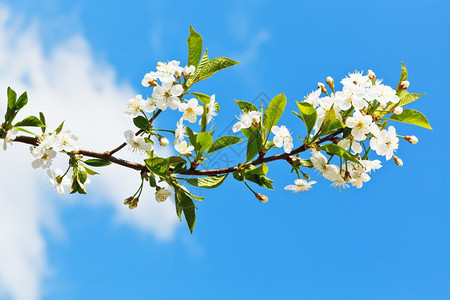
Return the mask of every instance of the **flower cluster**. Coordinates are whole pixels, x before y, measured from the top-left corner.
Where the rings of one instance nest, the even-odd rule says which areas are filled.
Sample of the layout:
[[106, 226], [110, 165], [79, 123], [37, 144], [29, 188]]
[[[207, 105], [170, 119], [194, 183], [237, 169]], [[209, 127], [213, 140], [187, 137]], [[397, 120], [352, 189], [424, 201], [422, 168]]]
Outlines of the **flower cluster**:
[[[314, 168], [324, 177], [333, 182], [333, 187], [346, 188], [350, 185], [360, 188], [372, 178], [368, 175], [381, 167], [381, 163], [378, 159], [372, 160], [368, 159], [369, 151], [373, 150], [378, 156], [384, 156], [387, 161], [393, 158], [397, 165], [403, 165], [403, 161], [394, 155], [399, 145], [399, 137], [394, 126], [390, 126], [386, 129], [386, 123], [382, 121], [384, 116], [390, 113], [397, 116], [404, 111], [399, 104], [400, 99], [396, 90], [383, 84], [381, 80], [377, 80], [374, 72], [370, 70], [367, 75], [356, 72], [341, 80], [343, 87], [341, 91], [335, 91], [334, 81], [331, 77], [327, 77], [327, 83], [332, 91], [330, 95], [323, 84], [319, 83], [319, 88], [306, 96], [304, 101], [312, 106], [317, 111], [317, 117], [313, 130], [312, 139], [320, 136], [326, 117], [331, 115], [346, 127], [342, 137], [336, 137], [335, 142], [341, 148], [352, 153], [357, 161], [340, 161], [340, 165], [331, 164], [329, 159], [317, 149], [313, 150], [310, 159]], [[305, 181], [296, 181], [296, 185], [289, 185], [284, 188], [295, 192], [310, 190], [310, 185]], [[410, 143], [417, 143], [418, 139], [414, 136], [402, 137]], [[405, 81], [400, 84], [400, 90], [409, 87], [409, 82]]]

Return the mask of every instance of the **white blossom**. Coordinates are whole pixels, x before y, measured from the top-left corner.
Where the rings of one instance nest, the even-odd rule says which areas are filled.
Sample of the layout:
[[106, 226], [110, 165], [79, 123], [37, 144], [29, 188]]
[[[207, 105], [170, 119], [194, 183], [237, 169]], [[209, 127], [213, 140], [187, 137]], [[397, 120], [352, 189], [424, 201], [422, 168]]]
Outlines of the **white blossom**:
[[144, 77], [141, 82], [144, 87], [156, 86], [158, 84], [156, 83], [159, 76], [160, 75], [159, 72], [157, 72], [151, 71], [150, 73], [146, 73], [144, 76]]
[[357, 72], [353, 73], [350, 73], [349, 76], [341, 80], [341, 82], [344, 86], [344, 88], [351, 88], [349, 89], [358, 88], [363, 88], [368, 87], [371, 85], [371, 81], [367, 75], [362, 75], [362, 71], [361, 73]]
[[358, 189], [362, 187], [363, 183], [367, 182], [371, 179], [369, 175], [359, 170], [354, 170], [350, 172], [351, 179], [351, 183], [352, 185], [357, 187]]
[[57, 191], [60, 195], [64, 194], [65, 190], [63, 189], [70, 189], [71, 185], [72, 185], [72, 181], [70, 178], [69, 174], [66, 174], [62, 179], [61, 176], [65, 173], [60, 169], [51, 170], [53, 169], [47, 169], [47, 175], [48, 173], [49, 180], [52, 185]]
[[396, 91], [389, 86], [381, 84], [377, 80], [377, 84], [373, 85], [368, 89], [367, 96], [369, 101], [374, 100], [376, 99], [380, 104], [381, 108], [386, 107], [386, 105], [390, 102], [391, 102], [395, 104], [399, 102], [400, 98], [396, 95]]
[[165, 188], [161, 188], [156, 192], [155, 197], [156, 201], [158, 202], [162, 202], [166, 201], [167, 198], [172, 194], [171, 191]]
[[285, 186], [284, 190], [290, 190], [294, 193], [310, 191], [308, 190], [312, 189], [312, 185], [316, 183], [316, 181], [312, 181], [308, 182], [306, 180], [302, 179], [297, 179], [293, 182], [296, 184], [292, 185], [289, 185]]
[[183, 123], [183, 118], [180, 118], [177, 122], [177, 127], [175, 130], [175, 143], [173, 144], [177, 144], [180, 141], [184, 140], [184, 137], [186, 137], [185, 132], [185, 127]]
[[175, 149], [181, 154], [186, 156], [190, 154], [194, 149], [195, 148], [191, 145], [188, 146], [187, 142], [183, 140], [175, 144]]
[[238, 122], [232, 127], [233, 132], [238, 132], [239, 130], [248, 128], [254, 123], [258, 124], [262, 115], [261, 112], [257, 111], [250, 111], [250, 112], [242, 114], [238, 117], [239, 122]]
[[159, 109], [164, 110], [169, 106], [172, 110], [178, 109], [180, 105], [180, 100], [179, 96], [181, 96], [183, 92], [183, 87], [179, 84], [173, 84], [173, 82], [163, 82], [162, 84], [155, 87], [152, 94], [152, 97], [155, 98], [156, 104]]
[[314, 107], [317, 107], [319, 103], [319, 98], [322, 92], [320, 88], [315, 91], [312, 91], [311, 93], [306, 96], [304, 102], [306, 102], [310, 104]]
[[208, 124], [212, 119], [212, 117], [217, 116], [216, 109], [217, 102], [215, 100], [215, 94], [214, 94], [210, 97], [210, 101], [206, 106], [207, 111], [206, 120]]
[[6, 152], [7, 148], [7, 145], [8, 143], [12, 145], [12, 141], [16, 139], [17, 138], [18, 130], [19, 129], [14, 128], [10, 130], [9, 130], [6, 135], [3, 142], [3, 148]]
[[143, 109], [146, 104], [147, 104], [145, 100], [143, 100], [142, 95], [135, 95], [137, 96], [133, 99], [130, 99], [125, 110], [125, 115], [128, 116], [133, 117], [133, 118], [138, 116]]
[[398, 149], [398, 144], [399, 140], [396, 134], [395, 127], [389, 126], [388, 130], [384, 129], [380, 131], [377, 135], [371, 138], [370, 143], [370, 147], [375, 150], [378, 155], [385, 156], [387, 161], [391, 159], [395, 150]]
[[346, 150], [348, 150], [350, 147], [353, 154], [357, 154], [361, 153], [363, 149], [362, 148], [361, 144], [354, 140], [349, 137], [350, 138], [343, 139], [338, 142], [338, 145]]
[[198, 115], [202, 115], [203, 111], [203, 107], [198, 104], [198, 100], [194, 98], [192, 98], [186, 103], [181, 103], [179, 106], [179, 110], [184, 113], [183, 114], [183, 119], [188, 121], [192, 123], [195, 123]]
[[356, 111], [353, 115], [352, 117], [347, 118], [346, 122], [345, 124], [350, 128], [352, 128], [351, 133], [355, 140], [361, 141], [366, 139], [366, 133], [367, 135], [370, 131], [370, 125], [372, 124], [373, 120], [371, 116], [369, 115], [365, 115], [363, 116], [360, 111]]
[[35, 169], [42, 167], [43, 169], [51, 167], [52, 161], [56, 156], [57, 154], [57, 152], [50, 148], [49, 149], [45, 149], [45, 150], [40, 157], [39, 157], [32, 162], [32, 167]]
[[279, 148], [283, 146], [286, 153], [290, 153], [292, 151], [293, 145], [293, 140], [290, 133], [288, 129], [284, 126], [284, 125], [280, 127], [276, 126], [271, 127], [271, 131], [275, 136], [273, 139], [274, 144]]
[[153, 98], [148, 98], [145, 102], [145, 104], [142, 109], [147, 112], [150, 113], [151, 113], [156, 110], [157, 106], [157, 101], [156, 99], [152, 97]]
[[132, 130], [128, 130], [124, 132], [124, 136], [128, 145], [129, 145], [129, 149], [133, 152], [143, 153], [145, 151], [151, 151], [155, 148], [154, 147], [152, 143], [147, 143], [143, 137], [135, 135]]
[[78, 136], [73, 133], [69, 130], [60, 133], [51, 138], [48, 144], [48, 147], [50, 147], [54, 150], [58, 152], [61, 151], [70, 152], [78, 150], [78, 146], [74, 143], [78, 140]]
[[156, 69], [159, 71], [159, 77], [158, 77], [162, 83], [173, 83], [175, 79], [174, 78], [173, 76], [175, 72], [179, 67], [179, 61], [173, 60], [167, 63], [159, 62], [158, 61]]

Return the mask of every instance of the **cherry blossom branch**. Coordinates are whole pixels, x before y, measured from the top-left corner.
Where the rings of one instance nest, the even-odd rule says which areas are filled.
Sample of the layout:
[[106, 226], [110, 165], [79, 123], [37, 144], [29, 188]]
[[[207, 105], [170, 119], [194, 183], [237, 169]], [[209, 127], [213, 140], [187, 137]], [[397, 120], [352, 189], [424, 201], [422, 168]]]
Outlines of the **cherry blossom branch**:
[[[113, 163], [142, 172], [148, 172], [148, 168], [144, 165], [118, 158], [112, 155], [113, 151], [97, 152], [80, 149], [71, 153], [75, 155], [82, 155], [90, 157], [103, 159], [112, 163]], [[305, 151], [309, 148], [305, 143], [303, 145], [293, 150], [289, 153], [283, 153], [267, 157], [261, 156], [250, 162], [245, 163], [244, 166], [248, 165], [252, 165], [256, 166], [265, 163], [278, 160], [285, 160], [289, 162], [292, 161], [291, 156]], [[209, 170], [197, 170], [191, 168], [178, 174], [182, 175], [210, 176], [214, 176], [224, 174], [231, 173], [239, 169], [239, 165], [225, 168]], [[36, 137], [17, 136], [14, 142], [18, 142], [36, 146], [38, 145], [38, 141]], [[326, 136], [317, 140], [314, 144], [319, 145], [327, 141], [330, 141], [339, 134], [343, 132], [343, 127]], [[119, 150], [123, 148], [122, 144]]]

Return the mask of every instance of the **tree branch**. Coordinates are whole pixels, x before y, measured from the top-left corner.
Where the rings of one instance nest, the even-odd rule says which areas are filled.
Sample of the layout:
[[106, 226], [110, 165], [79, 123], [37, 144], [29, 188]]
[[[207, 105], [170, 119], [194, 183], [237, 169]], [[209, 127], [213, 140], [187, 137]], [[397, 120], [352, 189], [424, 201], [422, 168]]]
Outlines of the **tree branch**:
[[[95, 158], [100, 158], [116, 164], [142, 172], [148, 172], [148, 168], [144, 165], [118, 158], [113, 156], [112, 151], [102, 152], [96, 152], [85, 150], [79, 150], [72, 152], [75, 155], [82, 155]], [[256, 166], [265, 163], [278, 160], [285, 160], [289, 162], [291, 156], [305, 151], [309, 148], [304, 143], [303, 145], [293, 150], [289, 153], [283, 153], [266, 157], [260, 156], [256, 159], [250, 162], [248, 162], [243, 166], [250, 165]], [[198, 170], [191, 168], [179, 174], [182, 175], [213, 176], [230, 173], [238, 170], [238, 166], [209, 170]], [[38, 146], [38, 141], [36, 137], [17, 136], [13, 142], [18, 142]], [[343, 132], [343, 127], [326, 136], [317, 140], [314, 144], [319, 145], [327, 141], [330, 141], [339, 134]], [[123, 148], [126, 144], [125, 142], [124, 145], [119, 150]]]

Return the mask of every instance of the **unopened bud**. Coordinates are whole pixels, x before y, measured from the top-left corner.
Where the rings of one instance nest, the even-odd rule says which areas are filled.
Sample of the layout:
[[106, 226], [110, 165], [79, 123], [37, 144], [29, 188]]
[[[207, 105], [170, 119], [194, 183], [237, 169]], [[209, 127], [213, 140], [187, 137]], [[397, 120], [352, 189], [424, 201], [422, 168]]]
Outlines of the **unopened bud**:
[[398, 158], [400, 157], [395, 156], [393, 157], [394, 159], [395, 164], [399, 166], [403, 166], [403, 162], [402, 159]]
[[368, 70], [367, 75], [372, 82], [374, 82], [376, 78], [376, 74], [371, 70]]
[[332, 90], [334, 90], [334, 79], [332, 77], [328, 76], [326, 79], [326, 83], [329, 85]]
[[393, 114], [398, 115], [402, 114], [403, 110], [404, 109], [400, 106], [398, 106], [393, 110]]
[[184, 67], [182, 73], [185, 78], [187, 78], [191, 76], [195, 71], [195, 66], [191, 65], [192, 66], [187, 67], [189, 66]]
[[409, 87], [410, 83], [409, 81], [402, 81], [399, 86], [400, 89], [407, 89]]
[[320, 88], [322, 92], [322, 93], [327, 94], [327, 92], [326, 88], [324, 84], [320, 82], [318, 82], [318, 88]]
[[380, 103], [380, 107], [381, 109], [385, 109], [387, 106], [388, 105], [384, 103]]
[[174, 75], [177, 79], [181, 79], [182, 73], [182, 69], [177, 69], [174, 71]]
[[160, 145], [164, 147], [168, 145], [169, 144], [169, 140], [168, 139], [164, 137], [160, 137], [159, 140]]
[[307, 174], [303, 174], [303, 176], [306, 180], [310, 180], [310, 176]]
[[261, 203], [265, 203], [268, 202], [268, 197], [259, 193], [258, 194], [257, 192], [256, 197]]
[[132, 197], [128, 197], [130, 198], [126, 198], [124, 201], [124, 205], [128, 205], [132, 202], [134, 198]]
[[418, 143], [418, 138], [415, 136], [407, 136], [406, 135], [405, 140], [412, 144], [414, 144]]

